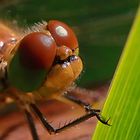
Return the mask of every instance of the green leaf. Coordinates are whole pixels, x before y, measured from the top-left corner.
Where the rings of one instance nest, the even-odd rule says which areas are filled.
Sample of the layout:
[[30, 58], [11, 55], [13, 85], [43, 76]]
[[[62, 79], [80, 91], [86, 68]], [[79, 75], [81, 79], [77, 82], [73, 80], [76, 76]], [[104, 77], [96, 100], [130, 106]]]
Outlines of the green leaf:
[[106, 117], [107, 118], [111, 117], [111, 118], [110, 122], [112, 126], [108, 126], [104, 125], [99, 122], [97, 126], [93, 137], [92, 140], [139, 140], [140, 138], [140, 85], [140, 8], [139, 8], [135, 21], [129, 36], [123, 53], [114, 77], [109, 91], [109, 95], [103, 109], [102, 115]]
[[22, 65], [19, 58], [19, 53], [17, 52], [13, 58], [9, 66], [8, 71], [8, 78], [11, 85], [24, 92], [31, 92], [42, 86], [42, 84], [44, 81], [46, 77], [47, 73], [47, 71], [43, 69], [39, 70], [41, 69], [38, 70], [25, 68], [26, 67]]

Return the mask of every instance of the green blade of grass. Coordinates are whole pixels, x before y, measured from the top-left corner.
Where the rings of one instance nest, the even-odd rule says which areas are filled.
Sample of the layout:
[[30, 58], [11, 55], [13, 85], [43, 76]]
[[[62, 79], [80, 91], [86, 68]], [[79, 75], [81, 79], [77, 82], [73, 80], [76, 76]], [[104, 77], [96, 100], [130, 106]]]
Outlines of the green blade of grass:
[[92, 140], [140, 140], [140, 87], [140, 7], [139, 9], [131, 31], [129, 36], [124, 50], [118, 66], [114, 77], [109, 91], [109, 95], [103, 109], [102, 115], [108, 117], [112, 117], [111, 118], [110, 122], [112, 126], [108, 126], [104, 125], [99, 122], [97, 126], [94, 134]]

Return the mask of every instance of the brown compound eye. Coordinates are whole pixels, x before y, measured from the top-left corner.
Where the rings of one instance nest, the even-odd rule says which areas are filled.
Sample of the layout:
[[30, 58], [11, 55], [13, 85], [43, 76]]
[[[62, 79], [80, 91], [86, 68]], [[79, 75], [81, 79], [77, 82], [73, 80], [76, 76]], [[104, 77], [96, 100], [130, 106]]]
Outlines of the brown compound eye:
[[52, 36], [55, 40], [57, 45], [60, 46], [64, 45], [70, 48], [71, 49], [76, 49], [78, 47], [78, 43], [77, 38], [75, 34], [71, 28], [69, 26], [62, 22], [56, 20], [52, 20], [48, 22], [47, 29], [49, 30], [52, 35]]
[[21, 41], [19, 47], [19, 53], [21, 61], [25, 66], [32, 68], [41, 69], [45, 69], [49, 70], [51, 67], [53, 63], [56, 53], [56, 44], [53, 38], [50, 36], [44, 33], [40, 32], [33, 32], [24, 37]]

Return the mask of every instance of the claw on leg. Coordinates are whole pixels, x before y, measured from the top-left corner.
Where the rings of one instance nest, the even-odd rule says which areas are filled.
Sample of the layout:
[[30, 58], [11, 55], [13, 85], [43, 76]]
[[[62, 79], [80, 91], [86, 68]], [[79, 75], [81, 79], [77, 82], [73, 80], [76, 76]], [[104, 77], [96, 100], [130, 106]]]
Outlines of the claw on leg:
[[93, 109], [91, 105], [87, 103], [86, 103], [83, 101], [79, 99], [78, 99], [75, 97], [68, 94], [64, 94], [64, 97], [68, 99], [69, 100], [70, 100], [83, 107], [84, 107], [85, 111], [88, 113], [94, 114], [94, 117], [95, 115], [97, 119], [102, 123], [109, 126], [111, 125], [108, 123], [110, 119], [109, 117], [109, 119], [105, 121], [105, 120], [101, 118], [103, 117], [99, 114], [100, 110], [98, 109]]

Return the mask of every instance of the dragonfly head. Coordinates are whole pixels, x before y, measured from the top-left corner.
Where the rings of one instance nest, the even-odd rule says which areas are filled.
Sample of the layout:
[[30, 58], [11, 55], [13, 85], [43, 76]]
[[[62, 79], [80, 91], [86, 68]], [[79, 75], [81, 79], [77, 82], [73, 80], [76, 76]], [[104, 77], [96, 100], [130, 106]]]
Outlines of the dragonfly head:
[[43, 91], [42, 88], [43, 86], [45, 93], [46, 91], [51, 92], [55, 92], [64, 90], [73, 83], [75, 79], [79, 76], [83, 68], [82, 59], [78, 56], [79, 54], [78, 42], [75, 34], [71, 28], [69, 26], [62, 22], [55, 20], [50, 20], [47, 25], [42, 25], [42, 29], [30, 33], [26, 35], [21, 39], [17, 45], [17, 49], [10, 62], [8, 66], [8, 71], [9, 81], [12, 85], [21, 90], [27, 92], [39, 91]]

